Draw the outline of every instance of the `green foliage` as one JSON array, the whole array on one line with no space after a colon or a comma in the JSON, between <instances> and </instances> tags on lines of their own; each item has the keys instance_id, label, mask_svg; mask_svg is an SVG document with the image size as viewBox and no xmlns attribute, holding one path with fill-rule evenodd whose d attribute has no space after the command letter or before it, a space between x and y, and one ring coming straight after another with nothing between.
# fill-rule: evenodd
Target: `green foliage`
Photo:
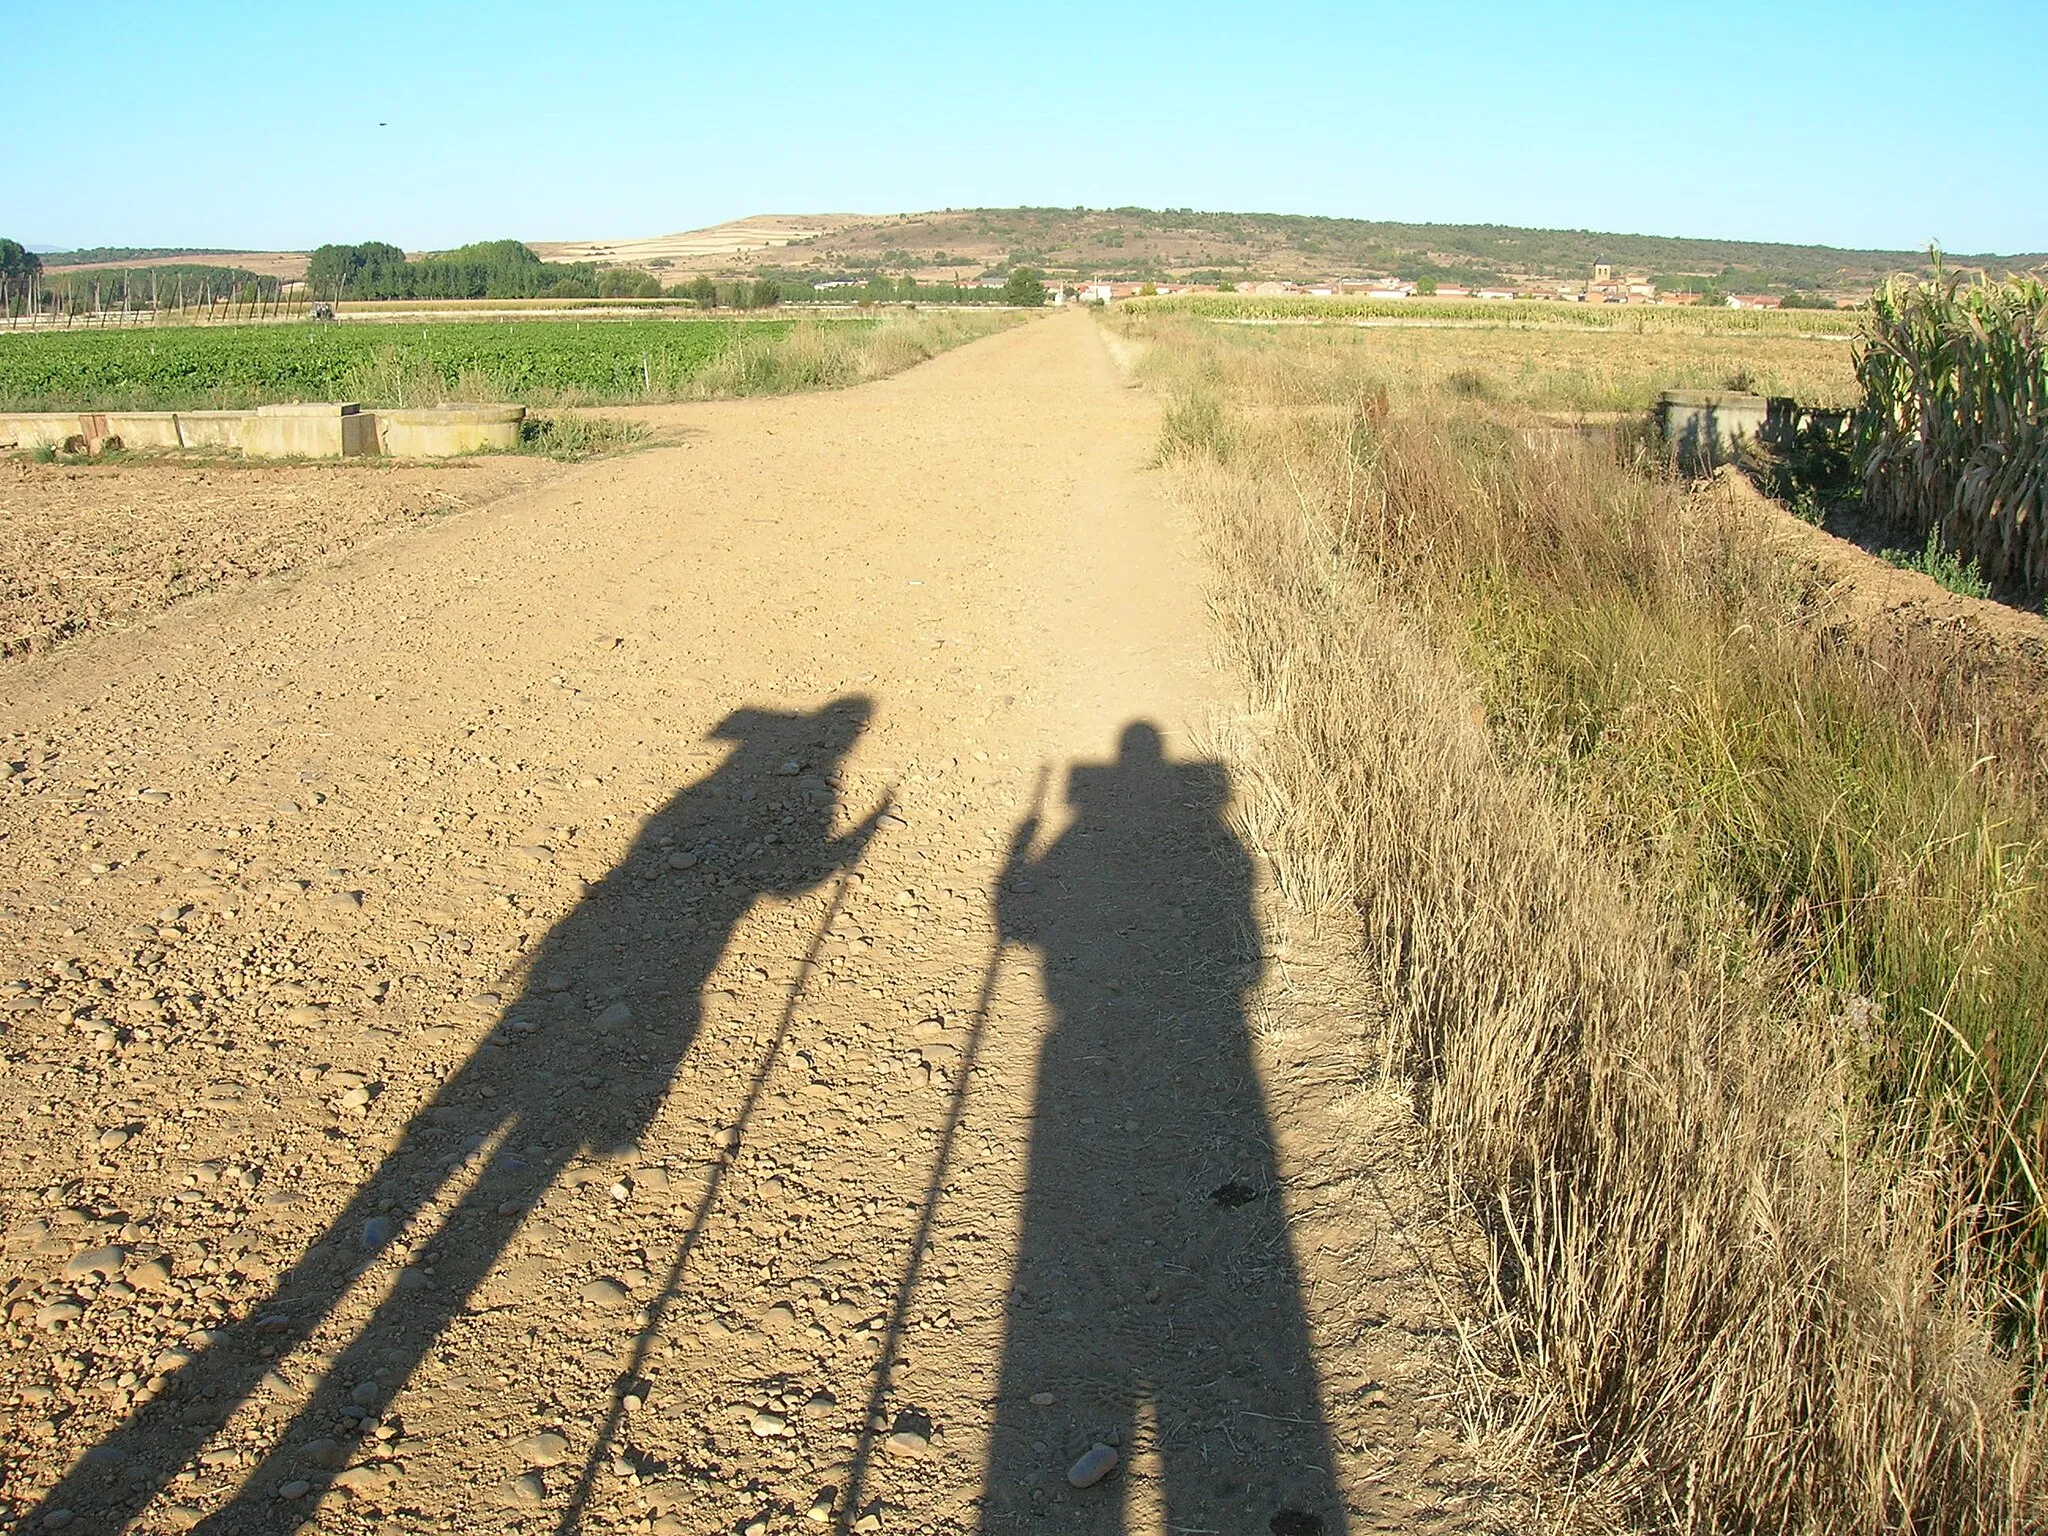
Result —
<instances>
[{"instance_id":1,"label":"green foliage","mask_svg":"<svg viewBox=\"0 0 2048 1536\"><path fill-rule=\"evenodd\" d=\"M1924 549L1917 551L1889 548L1881 550L1881 557L1894 566L1926 575L1947 591L1967 597L1986 598L1990 597L1990 588L1973 565L1968 564L1941 548L1938 533L1931 531Z\"/></svg>"},{"instance_id":2,"label":"green foliage","mask_svg":"<svg viewBox=\"0 0 2048 1536\"><path fill-rule=\"evenodd\" d=\"M1822 295L1808 292L1795 291L1783 296L1780 301L1781 308L1792 309L1825 310L1833 310L1838 307L1834 299Z\"/></svg>"},{"instance_id":3,"label":"green foliage","mask_svg":"<svg viewBox=\"0 0 2048 1536\"><path fill-rule=\"evenodd\" d=\"M634 446L650 437L648 429L638 423L603 417L531 415L522 424L518 452L565 461L592 458Z\"/></svg>"},{"instance_id":4,"label":"green foliage","mask_svg":"<svg viewBox=\"0 0 2048 1536\"><path fill-rule=\"evenodd\" d=\"M1003 303L1021 306L1043 306L1046 301L1046 291L1040 276L1029 268L1019 267L1011 272L1001 291Z\"/></svg>"},{"instance_id":5,"label":"green foliage","mask_svg":"<svg viewBox=\"0 0 2048 1536\"><path fill-rule=\"evenodd\" d=\"M635 268L610 268L599 272L595 286L597 298L660 298L663 292L660 282L651 273Z\"/></svg>"},{"instance_id":6,"label":"green foliage","mask_svg":"<svg viewBox=\"0 0 2048 1536\"><path fill-rule=\"evenodd\" d=\"M1866 446L1865 489L1871 510L1917 542L1924 534L1992 584L2039 602L2048 589L2048 362L2048 285L2033 277L1992 284L1943 272L1936 252L1936 276L1929 282L1888 281L1873 296L1855 366L1865 394L1858 422Z\"/></svg>"},{"instance_id":7,"label":"green foliage","mask_svg":"<svg viewBox=\"0 0 2048 1536\"><path fill-rule=\"evenodd\" d=\"M39 275L44 268L40 258L12 239L0 238L0 279L11 283L27 281Z\"/></svg>"},{"instance_id":8,"label":"green foliage","mask_svg":"<svg viewBox=\"0 0 2048 1536\"><path fill-rule=\"evenodd\" d=\"M409 261L398 247L382 242L320 246L311 255L306 282L314 295L322 299L460 299L598 296L599 272L593 264L546 264L520 241L499 240L476 243Z\"/></svg>"},{"instance_id":9,"label":"green foliage","mask_svg":"<svg viewBox=\"0 0 2048 1536\"><path fill-rule=\"evenodd\" d=\"M82 265L99 265L118 262L151 263L165 258L201 255L234 255L243 253L204 248L160 248L98 247L43 254L42 261L46 269Z\"/></svg>"},{"instance_id":10,"label":"green foliage","mask_svg":"<svg viewBox=\"0 0 2048 1536\"><path fill-rule=\"evenodd\" d=\"M60 270L45 273L39 291L51 296L60 310L77 315L95 309L144 309L219 304L232 299L241 303L276 304L283 290L282 280L234 267L179 265L81 271Z\"/></svg>"},{"instance_id":11,"label":"green foliage","mask_svg":"<svg viewBox=\"0 0 2048 1536\"><path fill-rule=\"evenodd\" d=\"M593 323L526 320L499 323L439 322L426 326L237 326L0 333L0 409L190 409L312 399L356 399L367 405L418 405L451 396L534 402L663 398L688 391L691 380L721 352L747 336L779 331L783 322L631 321Z\"/></svg>"}]
</instances>

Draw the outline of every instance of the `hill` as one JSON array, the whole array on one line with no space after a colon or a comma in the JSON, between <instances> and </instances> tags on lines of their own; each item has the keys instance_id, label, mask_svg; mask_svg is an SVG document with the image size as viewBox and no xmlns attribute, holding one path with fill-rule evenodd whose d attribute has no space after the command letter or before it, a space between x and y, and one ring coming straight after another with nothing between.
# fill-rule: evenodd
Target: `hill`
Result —
<instances>
[{"instance_id":1,"label":"hill","mask_svg":"<svg viewBox=\"0 0 2048 1536\"><path fill-rule=\"evenodd\" d=\"M1480 283L1542 277L1583 277L1597 260L1677 288L1711 281L1730 290L1776 292L1804 289L1860 295L1888 272L1926 270L1926 253L1490 225L1406 223L1258 213L1125 209L962 209L878 216L759 217L686 234L643 240L590 241L534 246L546 260L661 263L678 269L790 275L793 268L817 274L909 272L926 281L971 277L1020 265L1071 277L1284 279L1294 280L1383 275ZM2048 264L2048 252L2007 256L1953 256L1951 262L2001 273Z\"/></svg>"}]
</instances>

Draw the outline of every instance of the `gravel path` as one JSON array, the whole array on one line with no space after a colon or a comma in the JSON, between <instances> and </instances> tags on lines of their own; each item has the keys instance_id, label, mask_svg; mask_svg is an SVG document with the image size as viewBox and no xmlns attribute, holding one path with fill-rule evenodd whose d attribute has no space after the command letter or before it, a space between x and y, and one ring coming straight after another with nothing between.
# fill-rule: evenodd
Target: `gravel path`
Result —
<instances>
[{"instance_id":1,"label":"gravel path","mask_svg":"<svg viewBox=\"0 0 2048 1536\"><path fill-rule=\"evenodd\" d=\"M1400 1097L1378 1089L1357 987L1329 952L1283 931L1263 867L1228 819L1232 768L1201 748L1233 697L1211 666L1196 542L1147 465L1156 419L1081 314L996 336L854 392L676 408L670 446L558 472L486 505L376 541L283 584L244 589L11 665L0 715L0 1021L3 1527L10 1530L1316 1532L1509 1528L1455 1428L1455 1286L1470 1247L1439 1219Z\"/></svg>"}]
</instances>

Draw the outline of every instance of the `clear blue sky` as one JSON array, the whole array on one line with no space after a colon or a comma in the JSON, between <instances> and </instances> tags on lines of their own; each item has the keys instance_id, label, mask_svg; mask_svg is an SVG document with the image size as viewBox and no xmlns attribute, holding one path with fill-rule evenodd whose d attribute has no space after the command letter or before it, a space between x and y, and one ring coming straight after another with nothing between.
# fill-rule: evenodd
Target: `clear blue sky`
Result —
<instances>
[{"instance_id":1,"label":"clear blue sky","mask_svg":"<svg viewBox=\"0 0 2048 1536\"><path fill-rule=\"evenodd\" d=\"M4 76L14 137L0 161L0 234L35 243L292 248L371 237L431 249L480 238L617 238L668 232L757 212L897 211L949 206L1132 204L1663 233L1995 253L2048 250L2048 204L2039 155L2048 102L2041 66L2048 0L1902 5L1840 0L1715 0L1699 5L1080 4L1071 6L565 3L244 5L191 1L17 16Z\"/></svg>"}]
</instances>

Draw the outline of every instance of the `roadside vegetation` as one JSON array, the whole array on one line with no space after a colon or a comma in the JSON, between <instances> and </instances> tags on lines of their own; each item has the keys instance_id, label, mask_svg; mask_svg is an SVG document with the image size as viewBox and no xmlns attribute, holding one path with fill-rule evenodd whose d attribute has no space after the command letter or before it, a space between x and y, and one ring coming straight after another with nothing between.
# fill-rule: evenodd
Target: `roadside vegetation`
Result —
<instances>
[{"instance_id":1,"label":"roadside vegetation","mask_svg":"<svg viewBox=\"0 0 2048 1536\"><path fill-rule=\"evenodd\" d=\"M1932 281L1888 280L1873 297L1867 341L1858 358L1868 462L1861 487L1870 510L1889 527L1973 574L1986 586L2038 606L2048 594L2048 336L2048 284L2030 276L1993 284L1944 272L1938 264Z\"/></svg>"},{"instance_id":2,"label":"roadside vegetation","mask_svg":"<svg viewBox=\"0 0 2048 1536\"><path fill-rule=\"evenodd\" d=\"M878 376L1014 322L1013 314L918 312L873 317L761 321L438 322L423 326L356 324L182 328L0 334L0 410L239 408L288 400L353 400L368 406L400 407L488 401L549 405L647 403L839 385Z\"/></svg>"},{"instance_id":3,"label":"roadside vegetation","mask_svg":"<svg viewBox=\"0 0 2048 1536\"><path fill-rule=\"evenodd\" d=\"M1224 326L1137 306L1107 321L1167 402L1161 452L1213 541L1219 614L1257 706L1246 817L1297 902L1357 928L1382 980L1388 1068L1412 1084L1450 1184L1492 1236L1497 1325L1473 1347L1478 1416L1497 1444L1521 1448L1578 1525L1709 1532L2021 1532L2043 1522L2039 1454L2048 1160L2048 809L2037 712L1992 687L1976 653L1943 632L1844 624L1738 497L1678 480L1640 440L1537 429L1533 406L1406 366L1412 352L1389 332ZM1525 338L1538 364L1556 336Z\"/></svg>"},{"instance_id":4,"label":"roadside vegetation","mask_svg":"<svg viewBox=\"0 0 2048 1536\"><path fill-rule=\"evenodd\" d=\"M640 423L611 418L550 413L531 415L522 423L518 452L563 461L576 461L616 453L648 441L652 434Z\"/></svg>"}]
</instances>

